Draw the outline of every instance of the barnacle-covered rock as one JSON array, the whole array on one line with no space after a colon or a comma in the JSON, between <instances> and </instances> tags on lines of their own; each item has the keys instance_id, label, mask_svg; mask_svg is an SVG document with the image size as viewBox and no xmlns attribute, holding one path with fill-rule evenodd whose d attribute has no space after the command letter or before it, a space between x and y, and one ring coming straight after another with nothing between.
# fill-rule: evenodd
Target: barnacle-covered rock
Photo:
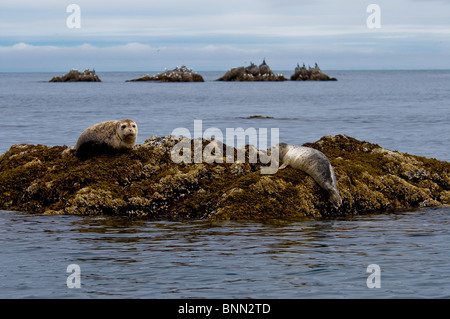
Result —
<instances>
[{"instance_id":1,"label":"barnacle-covered rock","mask_svg":"<svg viewBox=\"0 0 450 319\"><path fill-rule=\"evenodd\" d=\"M151 137L124 153L100 155L94 158L80 159L75 156L73 149L66 146L49 147L44 145L13 145L8 152L0 155L0 209L54 214L101 215L120 215L162 219L254 220L269 219L289 219L305 217L341 216L371 212L379 212L428 206L450 205L450 163L385 149L376 144L358 140L344 135L324 137L317 142L304 145L322 151L329 159L334 169L340 194L343 201L342 206L337 209L328 201L328 195L307 173L288 167L270 175L262 175L260 168L267 164L249 162L249 152L253 147L245 147L246 156L243 162L227 162L225 156L230 148L236 156L237 149L211 139L190 139L175 136ZM208 144L223 148L223 162L193 161L196 148L207 149ZM180 141L192 148L192 160L175 163L172 159L172 150Z\"/></svg>"}]
</instances>

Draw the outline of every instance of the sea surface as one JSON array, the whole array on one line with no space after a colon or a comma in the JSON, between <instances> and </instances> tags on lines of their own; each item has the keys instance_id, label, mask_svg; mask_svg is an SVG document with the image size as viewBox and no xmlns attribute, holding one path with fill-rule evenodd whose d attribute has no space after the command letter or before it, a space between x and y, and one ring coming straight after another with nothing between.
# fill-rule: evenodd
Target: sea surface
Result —
<instances>
[{"instance_id":1,"label":"sea surface","mask_svg":"<svg viewBox=\"0 0 450 319\"><path fill-rule=\"evenodd\" d=\"M254 222L153 221L111 217L48 216L19 212L0 211L0 298L369 298L450 298L450 233L450 208L442 207L334 219ZM200 72L206 81L202 83L153 83L124 81L158 72L97 72L102 83L48 83L55 73L0 73L0 155L17 143L73 146L81 132L90 125L112 119L133 118L139 126L138 144L153 135L164 136L184 127L195 137L194 120L202 120L202 131L214 127L226 134L226 128L278 128L280 141L297 144L316 141L326 135L344 134L394 150L450 162L450 71L416 71L324 71L331 76L338 78L338 82L257 82L235 83L213 81L225 72ZM255 114L271 118L249 118ZM290 71L278 71L289 77ZM376 282L380 287L371 288Z\"/></svg>"}]
</instances>

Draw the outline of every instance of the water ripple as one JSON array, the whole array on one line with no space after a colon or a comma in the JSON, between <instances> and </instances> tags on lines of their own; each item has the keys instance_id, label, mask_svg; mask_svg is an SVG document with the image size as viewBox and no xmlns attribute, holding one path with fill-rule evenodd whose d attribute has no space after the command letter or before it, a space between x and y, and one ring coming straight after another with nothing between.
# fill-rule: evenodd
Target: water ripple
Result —
<instances>
[{"instance_id":1,"label":"water ripple","mask_svg":"<svg viewBox=\"0 0 450 319\"><path fill-rule=\"evenodd\" d=\"M448 226L450 222L450 208L441 208L391 214L359 216L354 218L316 221L312 220L267 223L203 222L176 222L133 220L122 218L59 216L44 216L13 212L0 212L0 239L8 244L3 247L0 254L0 297L39 298L97 298L110 297L143 298L382 298L439 298L449 296L450 281L447 274L450 255ZM66 285L66 267L73 262L81 267L82 289L68 289ZM367 266L374 263L380 265L382 288L374 291L366 286Z\"/></svg>"}]
</instances>

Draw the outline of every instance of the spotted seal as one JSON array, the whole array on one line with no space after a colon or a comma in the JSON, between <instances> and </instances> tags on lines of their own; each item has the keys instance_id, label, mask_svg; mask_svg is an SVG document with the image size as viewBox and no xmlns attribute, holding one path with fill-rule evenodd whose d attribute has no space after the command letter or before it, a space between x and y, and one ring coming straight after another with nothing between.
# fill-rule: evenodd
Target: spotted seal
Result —
<instances>
[{"instance_id":1,"label":"spotted seal","mask_svg":"<svg viewBox=\"0 0 450 319\"><path fill-rule=\"evenodd\" d=\"M333 168L328 159L323 153L318 150L312 148L301 146L284 143L278 143L279 158L282 165L277 169L283 169L289 165L294 168L304 171L309 175L324 189L329 193L330 199L335 208L339 208L342 204L342 200L338 190L335 176Z\"/></svg>"},{"instance_id":2,"label":"spotted seal","mask_svg":"<svg viewBox=\"0 0 450 319\"><path fill-rule=\"evenodd\" d=\"M120 121L115 120L102 122L89 127L80 135L76 144L75 149L76 155L80 157L88 157L98 155L104 153L114 153L132 148L136 142L138 131L137 125L132 119L124 119Z\"/></svg>"}]
</instances>

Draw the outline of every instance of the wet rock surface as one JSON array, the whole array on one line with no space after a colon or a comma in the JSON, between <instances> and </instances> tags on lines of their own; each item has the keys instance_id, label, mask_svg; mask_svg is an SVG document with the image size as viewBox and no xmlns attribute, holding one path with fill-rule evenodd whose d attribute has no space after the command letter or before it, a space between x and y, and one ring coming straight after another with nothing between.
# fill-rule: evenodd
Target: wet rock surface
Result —
<instances>
[{"instance_id":1,"label":"wet rock surface","mask_svg":"<svg viewBox=\"0 0 450 319\"><path fill-rule=\"evenodd\" d=\"M163 219L251 220L273 219L293 219L308 216L316 217L339 216L450 204L450 163L388 150L377 145L342 135L324 137L317 142L304 144L322 151L327 156L334 168L343 204L339 209L335 209L328 200L328 195L304 172L288 167L271 175L260 174L261 163L205 163L173 163L171 156L172 148L182 140L195 151L193 140L174 136L152 137L127 152L114 155L107 154L81 160L74 155L73 149L66 146L49 147L44 145L13 145L8 152L0 155L0 209L26 211L33 213L90 215L119 215ZM197 146L205 149L211 144L211 140L198 140Z\"/></svg>"}]
</instances>

